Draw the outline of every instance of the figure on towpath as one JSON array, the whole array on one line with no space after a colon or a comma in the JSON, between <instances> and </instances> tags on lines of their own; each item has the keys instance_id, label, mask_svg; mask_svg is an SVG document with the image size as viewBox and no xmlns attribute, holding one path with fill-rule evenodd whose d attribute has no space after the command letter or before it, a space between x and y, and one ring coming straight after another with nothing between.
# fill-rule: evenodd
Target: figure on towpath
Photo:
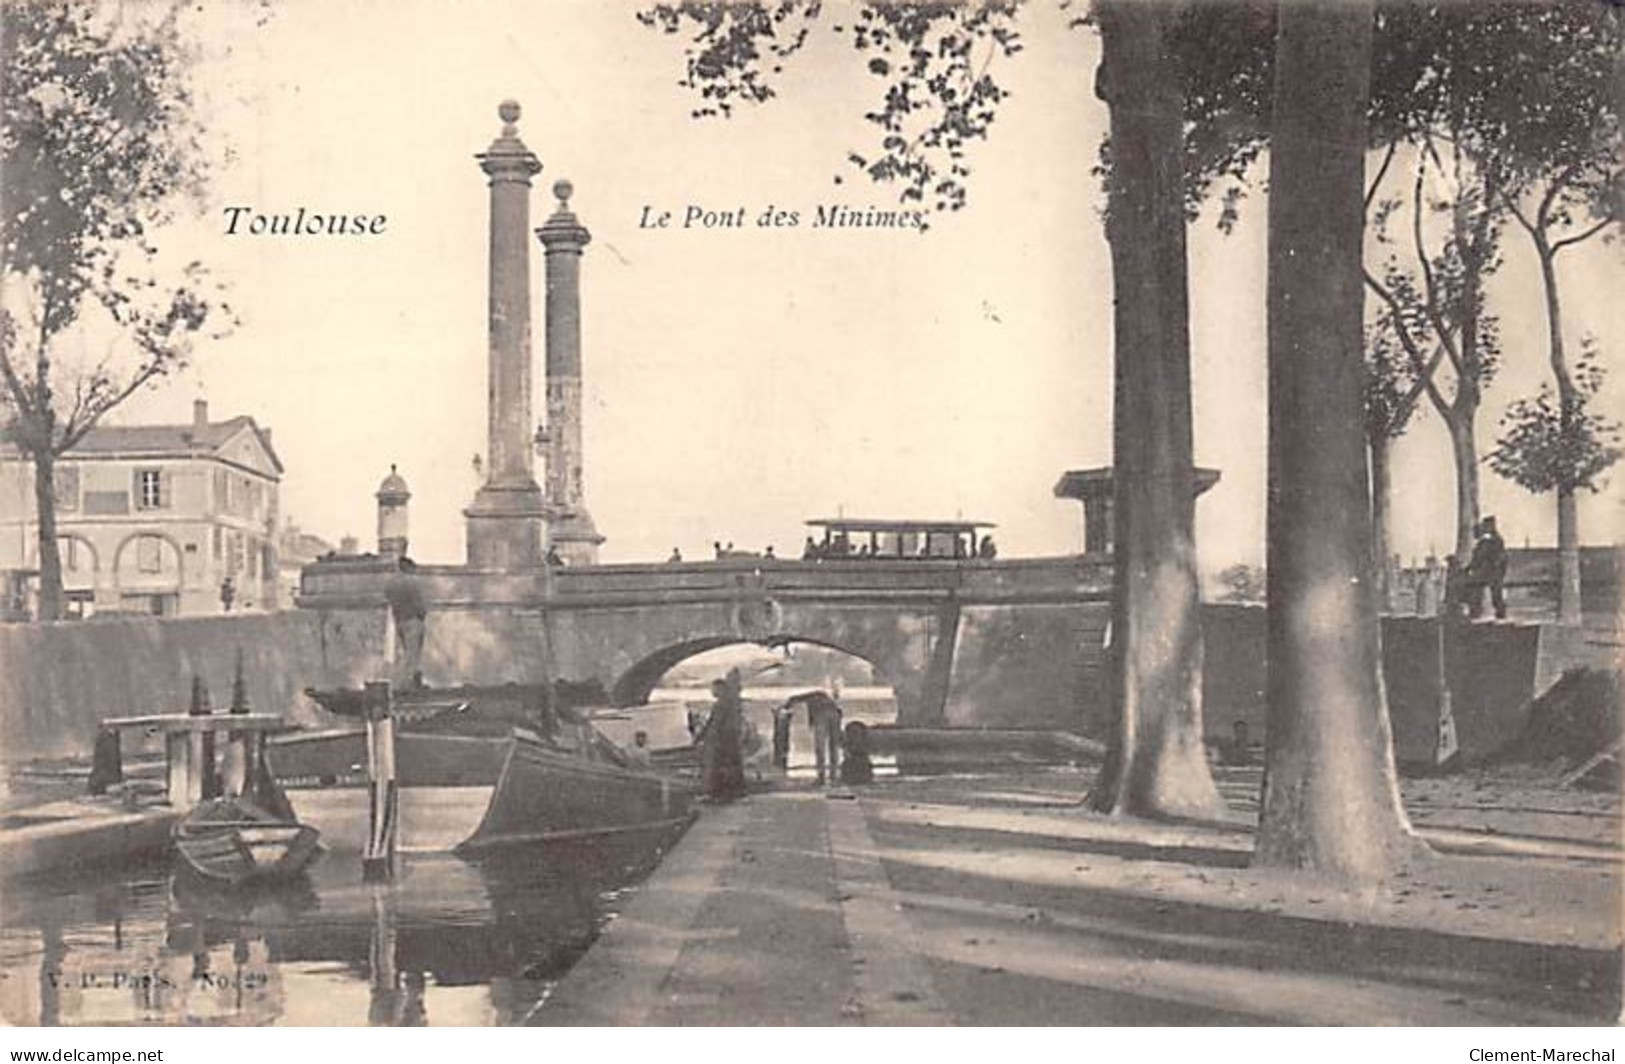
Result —
<instances>
[{"instance_id":1,"label":"figure on towpath","mask_svg":"<svg viewBox=\"0 0 1625 1064\"><path fill-rule=\"evenodd\" d=\"M792 696L786 705L806 704L813 733L817 780L820 785L836 781L839 767L841 742L842 710L838 702L829 694L819 689Z\"/></svg>"},{"instance_id":2,"label":"figure on towpath","mask_svg":"<svg viewBox=\"0 0 1625 1064\"><path fill-rule=\"evenodd\" d=\"M742 681L736 668L710 685L715 700L710 715L697 738L702 747L703 784L706 794L716 800L730 800L743 797L746 790L744 765Z\"/></svg>"},{"instance_id":3,"label":"figure on towpath","mask_svg":"<svg viewBox=\"0 0 1625 1064\"><path fill-rule=\"evenodd\" d=\"M774 766L781 770L787 770L789 757L794 710L794 705L788 701L773 710L772 758Z\"/></svg>"}]
</instances>

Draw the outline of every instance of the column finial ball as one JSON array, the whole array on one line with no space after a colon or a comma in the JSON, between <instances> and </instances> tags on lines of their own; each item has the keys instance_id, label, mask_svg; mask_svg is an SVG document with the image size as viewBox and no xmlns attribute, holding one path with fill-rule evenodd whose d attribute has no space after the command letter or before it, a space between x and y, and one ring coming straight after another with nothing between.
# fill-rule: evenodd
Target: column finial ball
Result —
<instances>
[{"instance_id":1,"label":"column finial ball","mask_svg":"<svg viewBox=\"0 0 1625 1064\"><path fill-rule=\"evenodd\" d=\"M573 194L573 185L568 179L560 179L554 183L553 188L554 195L560 201L561 205L567 206L569 200Z\"/></svg>"},{"instance_id":2,"label":"column finial ball","mask_svg":"<svg viewBox=\"0 0 1625 1064\"><path fill-rule=\"evenodd\" d=\"M498 110L499 118L505 123L510 125L516 123L521 115L521 108L519 103L511 98L500 102Z\"/></svg>"}]
</instances>

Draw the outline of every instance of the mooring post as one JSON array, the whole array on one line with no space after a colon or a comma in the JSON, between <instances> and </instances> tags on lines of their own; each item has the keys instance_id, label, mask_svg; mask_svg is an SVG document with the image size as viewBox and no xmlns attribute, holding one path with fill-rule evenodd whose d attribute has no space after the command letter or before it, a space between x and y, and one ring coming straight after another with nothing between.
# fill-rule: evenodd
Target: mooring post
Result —
<instances>
[{"instance_id":1,"label":"mooring post","mask_svg":"<svg viewBox=\"0 0 1625 1064\"><path fill-rule=\"evenodd\" d=\"M243 797L249 793L252 776L251 768L256 762L258 732L230 731L220 766L223 795L229 798ZM250 712L246 691L242 652L239 646L236 656L229 714L236 717Z\"/></svg>"},{"instance_id":2,"label":"mooring post","mask_svg":"<svg viewBox=\"0 0 1625 1064\"><path fill-rule=\"evenodd\" d=\"M219 798L219 788L215 773L215 732L203 730L187 733L191 776L187 782L187 807L191 807L206 798ZM208 686L198 674L192 674L192 705L186 709L189 716L210 716L214 711L208 698Z\"/></svg>"},{"instance_id":3,"label":"mooring post","mask_svg":"<svg viewBox=\"0 0 1625 1064\"><path fill-rule=\"evenodd\" d=\"M398 803L391 684L386 680L366 682L365 690L369 799L369 833L363 859L363 878L369 882L393 879L398 828Z\"/></svg>"},{"instance_id":4,"label":"mooring post","mask_svg":"<svg viewBox=\"0 0 1625 1064\"><path fill-rule=\"evenodd\" d=\"M167 731L165 737L167 780L167 802L173 808L179 810L189 810L198 800L193 794L193 782L198 778L193 768L191 735L183 731ZM200 796L201 787L196 788Z\"/></svg>"}]
</instances>

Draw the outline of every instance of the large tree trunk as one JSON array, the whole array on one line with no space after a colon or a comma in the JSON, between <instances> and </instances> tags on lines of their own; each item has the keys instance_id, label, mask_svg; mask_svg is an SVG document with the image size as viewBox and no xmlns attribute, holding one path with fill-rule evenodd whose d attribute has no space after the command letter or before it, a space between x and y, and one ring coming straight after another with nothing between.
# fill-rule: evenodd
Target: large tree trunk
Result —
<instances>
[{"instance_id":1,"label":"large tree trunk","mask_svg":"<svg viewBox=\"0 0 1625 1064\"><path fill-rule=\"evenodd\" d=\"M62 618L63 584L60 552L57 537L57 529L54 469L56 457L50 449L44 448L33 453L35 495L37 518L39 569L38 620L54 621Z\"/></svg>"},{"instance_id":2,"label":"large tree trunk","mask_svg":"<svg viewBox=\"0 0 1625 1064\"><path fill-rule=\"evenodd\" d=\"M1193 525L1194 491L1181 94L1161 37L1179 15L1179 4L1141 0L1103 0L1097 6L1104 46L1098 89L1112 111L1107 231L1113 264L1115 397L1114 418L1114 584L1111 671L1117 726L1104 770L1088 800L1093 808L1136 815L1214 817L1224 811L1205 758L1201 707L1202 642Z\"/></svg>"},{"instance_id":3,"label":"large tree trunk","mask_svg":"<svg viewBox=\"0 0 1625 1064\"><path fill-rule=\"evenodd\" d=\"M1480 517L1479 464L1476 443L1476 417L1481 404L1484 368L1478 328L1485 300L1484 287L1494 245L1495 214L1491 206L1496 200L1497 183L1491 178L1485 178L1483 204L1475 217L1465 210L1459 197L1453 216L1453 228L1461 260L1464 316L1459 335L1461 367L1455 395L1447 417L1457 481L1457 512L1456 553L1464 566L1470 558Z\"/></svg>"},{"instance_id":4,"label":"large tree trunk","mask_svg":"<svg viewBox=\"0 0 1625 1064\"><path fill-rule=\"evenodd\" d=\"M1397 589L1392 586L1395 568L1390 562L1392 543L1390 528L1391 469L1390 460L1392 438L1383 431L1368 435L1370 466L1373 543L1373 554L1377 563L1376 584L1379 603L1384 610L1394 610Z\"/></svg>"},{"instance_id":5,"label":"large tree trunk","mask_svg":"<svg viewBox=\"0 0 1625 1064\"><path fill-rule=\"evenodd\" d=\"M1267 755L1255 864L1318 872L1353 885L1374 883L1392 872L1416 846L1399 799L1382 677L1362 399L1362 306L1363 170L1373 3L1288 0L1280 8L1270 170L1268 304L1269 423Z\"/></svg>"},{"instance_id":6,"label":"large tree trunk","mask_svg":"<svg viewBox=\"0 0 1625 1064\"><path fill-rule=\"evenodd\" d=\"M1479 520L1478 463L1474 425L1477 405L1476 395L1469 405L1463 402L1464 394L1459 394L1446 423L1451 445L1456 481L1456 526L1455 551L1459 564L1465 568L1471 556ZM1467 388L1465 382L1458 387Z\"/></svg>"},{"instance_id":7,"label":"large tree trunk","mask_svg":"<svg viewBox=\"0 0 1625 1064\"><path fill-rule=\"evenodd\" d=\"M1560 624L1577 625L1582 624L1580 558L1576 493L1571 485L1560 485L1556 492L1557 518L1557 541L1559 566L1558 589L1558 620Z\"/></svg>"},{"instance_id":8,"label":"large tree trunk","mask_svg":"<svg viewBox=\"0 0 1625 1064\"><path fill-rule=\"evenodd\" d=\"M1549 359L1558 395L1561 439L1569 439L1572 431L1572 422L1579 398L1567 364L1561 321L1561 310L1555 266L1555 254L1542 234L1537 232L1535 242L1541 266L1548 322ZM1563 624L1580 624L1582 619L1579 538L1575 489L1572 483L1560 483L1557 488L1557 540L1559 571L1557 594L1558 621Z\"/></svg>"}]
</instances>

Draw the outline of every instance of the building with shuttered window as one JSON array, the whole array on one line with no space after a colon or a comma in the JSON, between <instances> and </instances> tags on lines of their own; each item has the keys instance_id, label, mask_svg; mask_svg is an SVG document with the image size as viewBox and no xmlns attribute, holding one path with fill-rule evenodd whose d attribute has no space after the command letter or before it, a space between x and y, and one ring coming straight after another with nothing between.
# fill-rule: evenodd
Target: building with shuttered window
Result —
<instances>
[{"instance_id":1,"label":"building with shuttered window","mask_svg":"<svg viewBox=\"0 0 1625 1064\"><path fill-rule=\"evenodd\" d=\"M189 425L101 425L56 463L56 488L59 542L69 614L76 616L115 611L175 616L224 612L229 597L231 610L271 610L278 607L278 491L283 468L273 448L270 433L245 415L211 422L205 402L198 401ZM38 553L32 465L12 446L0 443L0 573L6 613L26 616L37 583Z\"/></svg>"}]
</instances>

